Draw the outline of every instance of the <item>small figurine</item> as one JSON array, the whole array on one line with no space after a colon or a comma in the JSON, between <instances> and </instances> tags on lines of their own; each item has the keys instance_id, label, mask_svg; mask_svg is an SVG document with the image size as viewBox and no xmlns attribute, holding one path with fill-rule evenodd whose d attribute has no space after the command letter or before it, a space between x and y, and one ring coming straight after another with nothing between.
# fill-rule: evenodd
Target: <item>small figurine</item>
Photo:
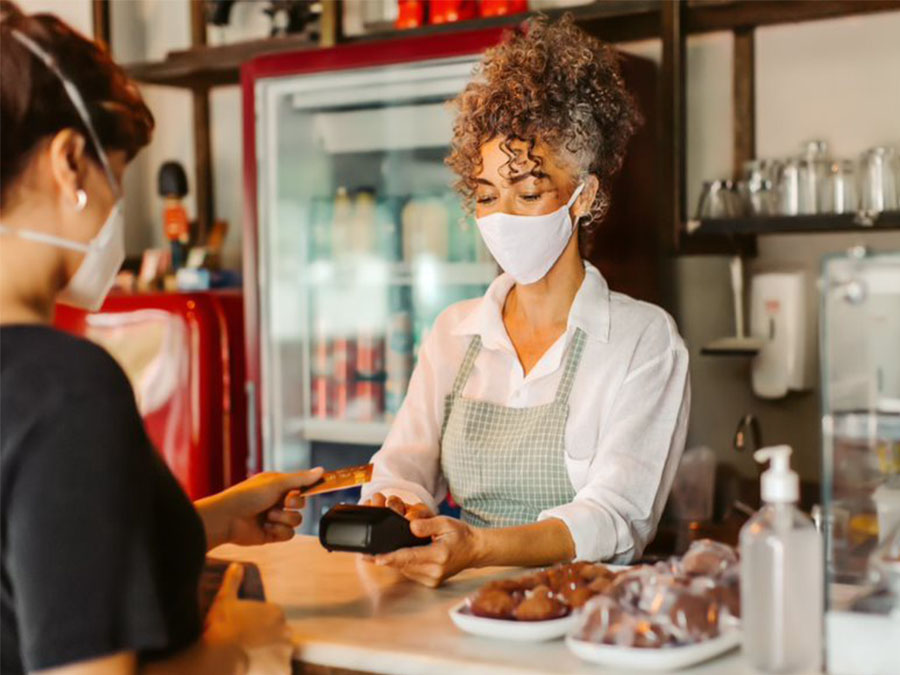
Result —
<instances>
[{"instance_id":1,"label":"small figurine","mask_svg":"<svg viewBox=\"0 0 900 675\"><path fill-rule=\"evenodd\" d=\"M182 201L188 191L186 174L180 163L173 161L168 161L161 166L158 173L158 193L164 200L163 222L165 235L170 243L171 251L171 264L173 271L181 268L185 263L187 251L190 243L190 223Z\"/></svg>"},{"instance_id":2,"label":"small figurine","mask_svg":"<svg viewBox=\"0 0 900 675\"><path fill-rule=\"evenodd\" d=\"M311 29L312 24L321 16L315 3L310 0L269 0L269 6L262 11L269 16L271 23L270 36L272 37L309 32L308 37L312 40L317 39L318 33Z\"/></svg>"}]
</instances>

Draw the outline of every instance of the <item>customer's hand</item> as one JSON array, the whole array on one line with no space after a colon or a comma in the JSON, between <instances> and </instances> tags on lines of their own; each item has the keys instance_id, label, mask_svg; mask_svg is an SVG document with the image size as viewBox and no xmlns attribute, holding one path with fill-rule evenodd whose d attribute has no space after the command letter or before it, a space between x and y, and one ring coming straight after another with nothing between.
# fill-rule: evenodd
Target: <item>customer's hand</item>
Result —
<instances>
[{"instance_id":1,"label":"customer's hand","mask_svg":"<svg viewBox=\"0 0 900 675\"><path fill-rule=\"evenodd\" d=\"M404 548L390 553L373 556L375 564L393 567L410 579L433 588L438 586L446 579L469 567L477 565L483 553L482 549L484 544L480 530L453 518L439 516L435 517L418 518L411 523L410 528L413 534L418 537L432 537L432 544L425 546Z\"/></svg>"},{"instance_id":2,"label":"customer's hand","mask_svg":"<svg viewBox=\"0 0 900 675\"><path fill-rule=\"evenodd\" d=\"M291 668L292 644L282 608L270 603L238 599L238 593L243 577L243 566L233 563L227 569L220 589L207 616L203 640L210 647L234 647L241 650L246 668L242 671L250 674L280 675L290 673Z\"/></svg>"},{"instance_id":3,"label":"customer's hand","mask_svg":"<svg viewBox=\"0 0 900 675\"><path fill-rule=\"evenodd\" d=\"M302 515L295 509L302 509L306 500L300 496L298 489L315 483L322 475L321 466L311 470L293 473L279 473L269 472L256 475L218 494L198 501L194 504L204 523L209 549L224 542L242 545L255 545L288 540L293 537L295 528L302 522Z\"/></svg>"},{"instance_id":4,"label":"customer's hand","mask_svg":"<svg viewBox=\"0 0 900 675\"><path fill-rule=\"evenodd\" d=\"M386 497L382 492L376 492L363 504L368 505L386 507L390 508L399 514L404 516L410 521L422 518L429 518L434 516L433 512L425 504L421 503L410 504L395 496L390 496Z\"/></svg>"}]
</instances>

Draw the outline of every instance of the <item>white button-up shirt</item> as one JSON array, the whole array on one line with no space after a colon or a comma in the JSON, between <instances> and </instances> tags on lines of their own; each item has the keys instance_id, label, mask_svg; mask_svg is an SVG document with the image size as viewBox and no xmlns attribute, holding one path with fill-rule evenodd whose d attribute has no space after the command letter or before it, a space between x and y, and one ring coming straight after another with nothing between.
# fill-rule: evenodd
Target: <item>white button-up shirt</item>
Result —
<instances>
[{"instance_id":1,"label":"white button-up shirt","mask_svg":"<svg viewBox=\"0 0 900 675\"><path fill-rule=\"evenodd\" d=\"M562 375L565 350L578 327L588 336L571 393L565 435L565 465L576 493L572 502L541 512L538 519L559 518L569 527L578 559L626 562L639 556L655 532L685 443L690 399L687 351L672 318L661 308L609 290L605 280L596 268L585 262L586 276L571 306L566 332L549 348L526 376L502 320L502 306L515 281L506 273L498 277L481 298L456 303L440 314L422 346L405 400L382 448L374 455L374 478L363 490L363 500L375 492L399 496L409 503L425 502L434 512L449 490L439 462L444 405L472 337L480 334L483 344L462 396L510 407L532 407L552 402Z\"/></svg>"}]
</instances>

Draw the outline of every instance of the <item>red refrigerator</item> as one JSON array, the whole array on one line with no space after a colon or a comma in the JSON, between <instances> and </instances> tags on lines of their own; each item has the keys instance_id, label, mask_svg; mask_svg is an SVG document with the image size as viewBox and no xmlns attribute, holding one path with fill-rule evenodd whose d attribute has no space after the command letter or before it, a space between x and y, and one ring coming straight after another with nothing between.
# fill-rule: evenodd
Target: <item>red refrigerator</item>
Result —
<instances>
[{"instance_id":1,"label":"red refrigerator","mask_svg":"<svg viewBox=\"0 0 900 675\"><path fill-rule=\"evenodd\" d=\"M159 293L143 295L111 295L98 312L92 313L62 305L56 308L55 325L60 329L91 339L107 349L123 368L133 387L136 400L151 440L190 497L196 499L218 491L245 478L258 465L247 451L243 300L240 291L220 291L196 293Z\"/></svg>"}]
</instances>

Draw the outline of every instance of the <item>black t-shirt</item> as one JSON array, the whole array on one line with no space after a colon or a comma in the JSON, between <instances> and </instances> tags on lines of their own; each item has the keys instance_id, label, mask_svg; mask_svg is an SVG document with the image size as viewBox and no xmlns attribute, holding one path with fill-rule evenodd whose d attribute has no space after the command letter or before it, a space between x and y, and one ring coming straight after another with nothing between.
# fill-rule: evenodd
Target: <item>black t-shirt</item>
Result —
<instances>
[{"instance_id":1,"label":"black t-shirt","mask_svg":"<svg viewBox=\"0 0 900 675\"><path fill-rule=\"evenodd\" d=\"M198 514L147 438L128 380L116 362L101 347L47 327L18 325L0 327L0 473L2 585L0 592L0 669L4 674L47 668L124 651L136 651L142 660L154 659L180 650L198 638L201 628L196 589L205 554L205 535Z\"/></svg>"}]
</instances>

